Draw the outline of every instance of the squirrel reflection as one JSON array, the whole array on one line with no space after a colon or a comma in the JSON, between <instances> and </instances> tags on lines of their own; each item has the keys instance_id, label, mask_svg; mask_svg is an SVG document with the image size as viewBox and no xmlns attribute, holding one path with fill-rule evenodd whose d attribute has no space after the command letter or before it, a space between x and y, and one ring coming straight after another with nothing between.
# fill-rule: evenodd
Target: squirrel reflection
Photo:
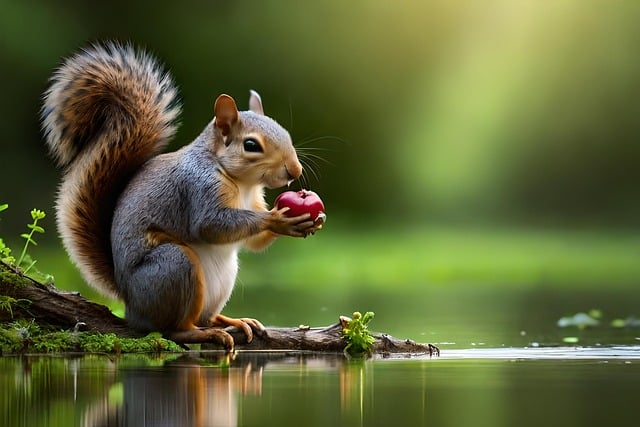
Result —
<instances>
[{"instance_id":1,"label":"squirrel reflection","mask_svg":"<svg viewBox=\"0 0 640 427\"><path fill-rule=\"evenodd\" d=\"M142 369L121 368L123 375L121 401L117 391L110 393L107 401L93 406L84 414L83 425L90 426L238 426L238 395L261 395L262 367L255 361L245 361L228 368L220 368L229 361L194 358L190 356L183 356L176 360L166 363L157 369L146 367Z\"/></svg>"},{"instance_id":2,"label":"squirrel reflection","mask_svg":"<svg viewBox=\"0 0 640 427\"><path fill-rule=\"evenodd\" d=\"M217 426L236 426L245 424L242 401L248 396L262 396L263 372L268 369L302 369L308 371L337 372L336 391L339 395L342 418L350 425L362 425L365 409L372 394L372 381L364 379L373 377L364 364L346 364L341 355L333 357L312 357L287 354L265 356L259 354L239 353L232 362L227 355L207 353L205 357L197 357L193 354L181 356L175 360L156 363L157 367L145 362L139 366L131 366L131 362L119 362L112 378L111 388L100 401L93 403L84 413L81 426L175 426L186 427Z\"/></svg>"}]
</instances>

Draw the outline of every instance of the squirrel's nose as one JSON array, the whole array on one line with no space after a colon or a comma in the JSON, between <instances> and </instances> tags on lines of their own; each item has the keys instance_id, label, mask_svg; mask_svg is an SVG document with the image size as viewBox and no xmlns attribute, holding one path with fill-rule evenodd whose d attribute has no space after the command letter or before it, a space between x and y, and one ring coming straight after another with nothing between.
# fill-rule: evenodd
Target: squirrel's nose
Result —
<instances>
[{"instance_id":1,"label":"squirrel's nose","mask_svg":"<svg viewBox=\"0 0 640 427\"><path fill-rule=\"evenodd\" d=\"M303 168L301 164L297 159L296 161L290 164L284 166L290 180L294 180L298 178L302 175Z\"/></svg>"}]
</instances>

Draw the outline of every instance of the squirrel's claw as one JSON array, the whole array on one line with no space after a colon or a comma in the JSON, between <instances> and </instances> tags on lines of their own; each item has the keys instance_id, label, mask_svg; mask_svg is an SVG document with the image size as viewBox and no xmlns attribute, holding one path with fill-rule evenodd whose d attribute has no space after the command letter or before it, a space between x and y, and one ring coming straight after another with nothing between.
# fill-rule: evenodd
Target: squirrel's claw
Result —
<instances>
[{"instance_id":1,"label":"squirrel's claw","mask_svg":"<svg viewBox=\"0 0 640 427\"><path fill-rule=\"evenodd\" d=\"M257 320L252 318L233 318L218 314L211 320L211 326L225 327L230 326L236 327L242 330L247 337L247 343L250 343L253 339L253 334L254 330L259 336L265 329L263 324Z\"/></svg>"},{"instance_id":2,"label":"squirrel's claw","mask_svg":"<svg viewBox=\"0 0 640 427\"><path fill-rule=\"evenodd\" d=\"M234 352L234 339L230 334L222 329L210 327L211 328L199 328L182 331L176 331L165 334L166 338L180 344L211 343L216 343L221 345L229 352Z\"/></svg>"},{"instance_id":3,"label":"squirrel's claw","mask_svg":"<svg viewBox=\"0 0 640 427\"><path fill-rule=\"evenodd\" d=\"M305 238L309 235L314 235L317 231L322 229L327 217L325 213L323 212L318 215L318 216L311 226L305 230Z\"/></svg>"}]
</instances>

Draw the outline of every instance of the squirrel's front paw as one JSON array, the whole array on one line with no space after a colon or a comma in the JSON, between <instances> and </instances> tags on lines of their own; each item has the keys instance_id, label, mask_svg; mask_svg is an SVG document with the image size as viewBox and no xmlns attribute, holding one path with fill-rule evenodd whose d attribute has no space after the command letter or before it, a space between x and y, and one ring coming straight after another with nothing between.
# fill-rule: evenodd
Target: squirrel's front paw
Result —
<instances>
[{"instance_id":1,"label":"squirrel's front paw","mask_svg":"<svg viewBox=\"0 0 640 427\"><path fill-rule=\"evenodd\" d=\"M310 218L310 214L306 213L302 215L293 217L288 217L284 214L290 208L284 208L280 209L274 208L268 212L269 216L267 222L267 229L279 235L286 235L294 237L305 237L313 231L315 224Z\"/></svg>"},{"instance_id":2,"label":"squirrel's front paw","mask_svg":"<svg viewBox=\"0 0 640 427\"><path fill-rule=\"evenodd\" d=\"M323 212L324 213L320 213L313 224L313 226L308 230L307 231L307 235L311 234L313 235L317 231L321 229L322 229L327 217L325 213Z\"/></svg>"}]
</instances>

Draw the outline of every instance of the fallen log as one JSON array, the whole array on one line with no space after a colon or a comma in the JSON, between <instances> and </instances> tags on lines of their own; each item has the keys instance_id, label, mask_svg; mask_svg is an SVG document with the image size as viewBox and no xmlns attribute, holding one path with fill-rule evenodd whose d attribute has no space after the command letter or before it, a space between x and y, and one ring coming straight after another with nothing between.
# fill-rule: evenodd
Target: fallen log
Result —
<instances>
[{"instance_id":1,"label":"fallen log","mask_svg":"<svg viewBox=\"0 0 640 427\"><path fill-rule=\"evenodd\" d=\"M112 333L125 337L138 337L142 335L130 329L124 320L114 315L106 306L89 301L78 293L59 290L55 286L42 284L28 277L21 274L6 264L0 262L0 295L11 298L16 301L9 310L0 310L0 322L12 321L18 319L34 319L39 324L49 325L63 329L74 329L83 324L82 329L102 333Z\"/></svg>"},{"instance_id":2,"label":"fallen log","mask_svg":"<svg viewBox=\"0 0 640 427\"><path fill-rule=\"evenodd\" d=\"M261 334L255 334L251 343L246 344L246 335L235 327L226 329L234 338L237 350L290 350L324 352L343 352L346 345L341 333L343 325L339 322L331 326L310 328L304 327L293 328L269 327ZM373 346L373 353L383 354L388 353L407 353L418 354L439 355L439 349L431 344L422 344L408 339L402 340L383 333L376 333L371 333L375 339Z\"/></svg>"},{"instance_id":3,"label":"fallen log","mask_svg":"<svg viewBox=\"0 0 640 427\"><path fill-rule=\"evenodd\" d=\"M78 293L58 290L55 286L42 284L21 274L6 264L0 262L0 296L9 297L12 304L0 305L0 323L10 322L19 319L32 319L39 324L65 330L80 330L105 334L112 333L120 337L131 338L142 337L141 333L129 328L125 320L114 315L106 306L89 301ZM325 327L299 327L295 328L275 327L268 327L260 333L255 333L251 343L247 343L245 332L237 328L231 327L224 329L233 336L237 350L250 351L286 350L316 352L343 352L347 344L341 335L346 318L341 318L338 323ZM418 353L432 355L439 355L439 349L431 344L422 344L409 340L402 340L383 333L371 333L374 338L373 352L378 354L393 353Z\"/></svg>"}]
</instances>

